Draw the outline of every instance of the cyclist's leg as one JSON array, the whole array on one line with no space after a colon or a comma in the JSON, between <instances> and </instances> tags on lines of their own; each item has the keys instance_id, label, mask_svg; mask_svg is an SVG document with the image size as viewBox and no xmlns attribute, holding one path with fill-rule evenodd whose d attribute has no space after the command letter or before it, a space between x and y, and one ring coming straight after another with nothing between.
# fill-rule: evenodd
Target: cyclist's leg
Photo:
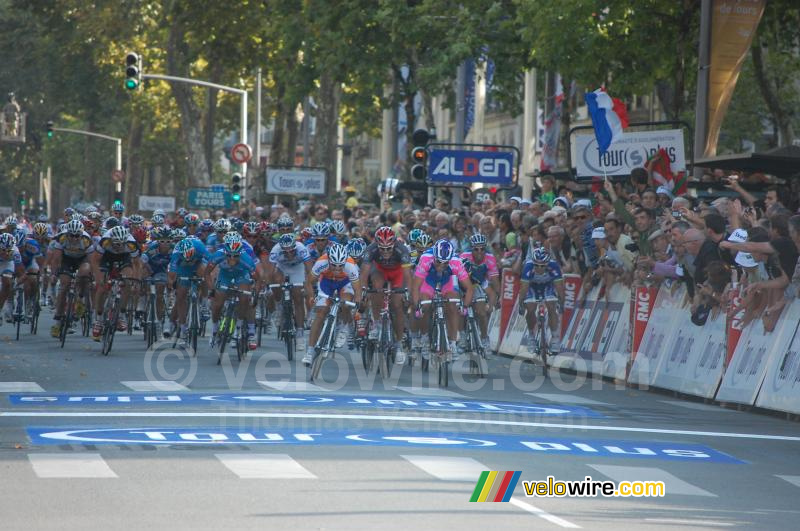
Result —
<instances>
[{"instance_id":1,"label":"cyclist's leg","mask_svg":"<svg viewBox=\"0 0 800 531\"><path fill-rule=\"evenodd\" d=\"M370 272L370 278L373 288L377 292L369 294L372 311L373 320L377 323L377 319L379 318L382 308L383 302L383 293L380 291L384 288L385 278L382 272L373 264L372 269ZM376 338L379 327L376 325L370 330L370 334L373 339Z\"/></svg>"},{"instance_id":2,"label":"cyclist's leg","mask_svg":"<svg viewBox=\"0 0 800 531\"><path fill-rule=\"evenodd\" d=\"M556 353L558 352L560 345L560 332L559 328L560 322L559 315L557 308L556 301L552 300L548 300L546 303L548 314L548 324L551 331L551 335L550 348L551 352Z\"/></svg>"},{"instance_id":3,"label":"cyclist's leg","mask_svg":"<svg viewBox=\"0 0 800 531\"><path fill-rule=\"evenodd\" d=\"M488 336L488 308L487 303L483 302L476 302L474 306L474 312L477 323L479 327L481 338L484 338Z\"/></svg>"},{"instance_id":4,"label":"cyclist's leg","mask_svg":"<svg viewBox=\"0 0 800 531\"><path fill-rule=\"evenodd\" d=\"M0 288L0 310L4 306L11 293L12 287L12 279L14 272L14 265L13 261L0 262L0 274L2 274L2 284Z\"/></svg>"}]
</instances>

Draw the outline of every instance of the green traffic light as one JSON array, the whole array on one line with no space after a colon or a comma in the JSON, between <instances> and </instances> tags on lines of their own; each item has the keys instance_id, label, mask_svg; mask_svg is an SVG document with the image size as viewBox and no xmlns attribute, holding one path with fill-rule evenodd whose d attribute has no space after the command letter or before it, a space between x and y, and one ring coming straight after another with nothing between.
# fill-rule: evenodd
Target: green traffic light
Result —
<instances>
[{"instance_id":1,"label":"green traffic light","mask_svg":"<svg viewBox=\"0 0 800 531\"><path fill-rule=\"evenodd\" d=\"M54 134L53 131L47 131L47 134L48 138L52 138Z\"/></svg>"},{"instance_id":2,"label":"green traffic light","mask_svg":"<svg viewBox=\"0 0 800 531\"><path fill-rule=\"evenodd\" d=\"M239 194L233 194L232 196L232 200L236 202L240 201L241 197L241 195Z\"/></svg>"},{"instance_id":3,"label":"green traffic light","mask_svg":"<svg viewBox=\"0 0 800 531\"><path fill-rule=\"evenodd\" d=\"M129 90L134 90L138 87L138 82L134 79L127 79L125 83L126 88Z\"/></svg>"}]
</instances>

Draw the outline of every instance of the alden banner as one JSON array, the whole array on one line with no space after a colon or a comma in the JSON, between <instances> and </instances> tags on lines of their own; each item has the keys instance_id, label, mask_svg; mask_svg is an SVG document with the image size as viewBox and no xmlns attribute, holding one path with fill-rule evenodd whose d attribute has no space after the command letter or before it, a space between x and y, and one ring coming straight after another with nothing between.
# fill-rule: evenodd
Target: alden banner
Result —
<instances>
[{"instance_id":1,"label":"alden banner","mask_svg":"<svg viewBox=\"0 0 800 531\"><path fill-rule=\"evenodd\" d=\"M746 58L765 7L766 0L714 0L713 4L708 103L708 129L705 156L712 156L716 154L719 132L734 90L743 63Z\"/></svg>"}]
</instances>

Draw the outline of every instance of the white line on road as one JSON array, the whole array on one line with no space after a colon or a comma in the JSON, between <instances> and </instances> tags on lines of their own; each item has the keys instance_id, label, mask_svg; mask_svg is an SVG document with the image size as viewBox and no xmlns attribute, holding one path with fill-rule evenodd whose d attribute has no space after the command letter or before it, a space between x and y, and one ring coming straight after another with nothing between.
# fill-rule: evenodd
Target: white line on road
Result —
<instances>
[{"instance_id":1,"label":"white line on road","mask_svg":"<svg viewBox=\"0 0 800 531\"><path fill-rule=\"evenodd\" d=\"M416 396L425 396L439 398L443 397L452 398L468 398L464 395L443 389L431 388L421 388L397 386L393 388Z\"/></svg>"},{"instance_id":2,"label":"white line on road","mask_svg":"<svg viewBox=\"0 0 800 531\"><path fill-rule=\"evenodd\" d=\"M233 454L215 454L216 458L231 471L241 478L246 479L316 479L316 476L286 454L268 454L237 453Z\"/></svg>"},{"instance_id":3,"label":"white line on road","mask_svg":"<svg viewBox=\"0 0 800 531\"><path fill-rule=\"evenodd\" d=\"M786 475L777 475L775 476L786 481L793 484L794 485L800 487L800 476Z\"/></svg>"},{"instance_id":4,"label":"white line on road","mask_svg":"<svg viewBox=\"0 0 800 531\"><path fill-rule=\"evenodd\" d=\"M44 389L35 382L0 382L0 393L19 392L44 392Z\"/></svg>"},{"instance_id":5,"label":"white line on road","mask_svg":"<svg viewBox=\"0 0 800 531\"><path fill-rule=\"evenodd\" d=\"M477 482L482 472L491 469L474 459L465 457L433 456L421 455L400 455L406 460L413 465L423 471L441 480L452 481Z\"/></svg>"},{"instance_id":6,"label":"white line on road","mask_svg":"<svg viewBox=\"0 0 800 531\"><path fill-rule=\"evenodd\" d=\"M701 526L716 527L733 527L739 525L736 523L707 520L678 519L668 518L646 518L643 520L650 522L667 524L672 525L677 525L697 527Z\"/></svg>"},{"instance_id":7,"label":"white line on road","mask_svg":"<svg viewBox=\"0 0 800 531\"><path fill-rule=\"evenodd\" d=\"M340 414L289 413L239 412L101 412L72 412L54 411L50 412L34 411L0 411L0 417L45 418L68 418L72 417L93 418L260 418L325 419L378 421L397 421L415 423L510 426L561 429L583 431L601 431L662 434L781 441L800 442L800 436L791 436L764 434L703 431L596 425L586 425L463 418L386 415Z\"/></svg>"},{"instance_id":8,"label":"white line on road","mask_svg":"<svg viewBox=\"0 0 800 531\"><path fill-rule=\"evenodd\" d=\"M610 404L575 395L554 393L525 393L525 394L549 401L564 404L574 404L597 405L610 405Z\"/></svg>"},{"instance_id":9,"label":"white line on road","mask_svg":"<svg viewBox=\"0 0 800 531\"><path fill-rule=\"evenodd\" d=\"M168 381L148 380L146 381L121 381L122 384L132 390L138 392L161 391L188 391L189 389L180 383L173 381Z\"/></svg>"},{"instance_id":10,"label":"white line on road","mask_svg":"<svg viewBox=\"0 0 800 531\"><path fill-rule=\"evenodd\" d=\"M59 453L28 454L28 458L37 476L41 478L114 478L118 477L98 453L67 454Z\"/></svg>"},{"instance_id":11,"label":"white line on road","mask_svg":"<svg viewBox=\"0 0 800 531\"><path fill-rule=\"evenodd\" d=\"M608 465L599 465L589 464L588 466L609 477L618 482L625 481L662 481L665 486L665 495L669 496L677 494L695 496L717 497L717 495L684 481L662 469L653 467L640 467Z\"/></svg>"},{"instance_id":12,"label":"white line on road","mask_svg":"<svg viewBox=\"0 0 800 531\"><path fill-rule=\"evenodd\" d=\"M326 392L331 390L308 382L280 381L258 381L259 384L265 387L280 391L303 391Z\"/></svg>"},{"instance_id":13,"label":"white line on road","mask_svg":"<svg viewBox=\"0 0 800 531\"><path fill-rule=\"evenodd\" d=\"M546 512L546 511L515 498L512 497L508 502L541 518L559 526L565 528L579 529L582 528L578 525Z\"/></svg>"}]
</instances>

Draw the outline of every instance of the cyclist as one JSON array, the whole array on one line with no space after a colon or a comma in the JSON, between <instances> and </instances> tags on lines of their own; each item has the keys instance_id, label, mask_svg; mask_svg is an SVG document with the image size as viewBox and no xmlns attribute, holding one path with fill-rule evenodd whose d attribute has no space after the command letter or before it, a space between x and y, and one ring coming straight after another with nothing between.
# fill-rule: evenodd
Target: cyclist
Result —
<instances>
[{"instance_id":1,"label":"cyclist","mask_svg":"<svg viewBox=\"0 0 800 531\"><path fill-rule=\"evenodd\" d=\"M216 251L217 246L221 246L224 237L232 228L230 223L227 219L223 218L217 221L214 226L214 233L210 234L209 235L206 240L206 246L209 253L212 254Z\"/></svg>"},{"instance_id":2,"label":"cyclist","mask_svg":"<svg viewBox=\"0 0 800 531\"><path fill-rule=\"evenodd\" d=\"M369 280L374 288L379 291L388 280L392 289L408 288L411 284L411 262L409 249L397 239L395 232L389 226L382 226L375 233L374 242L367 247L361 268L360 277ZM402 366L406 361L406 354L402 347L402 339L406 322L403 317L403 297L398 293L392 293L390 300L391 314L398 317L392 320L396 355L395 363ZM377 292L371 295L373 316L378 316L381 310L383 298L383 293ZM377 339L378 327L370 329L370 339Z\"/></svg>"},{"instance_id":3,"label":"cyclist","mask_svg":"<svg viewBox=\"0 0 800 531\"><path fill-rule=\"evenodd\" d=\"M141 258L144 269L144 278L152 279L156 287L156 300L157 328L163 322L165 312L164 295L167 279L167 272L172 256L172 242L170 229L163 227L154 227L150 233L150 241L146 246ZM141 307L137 309L137 322L143 317L145 297L140 297ZM161 334L157 329L156 336Z\"/></svg>"},{"instance_id":4,"label":"cyclist","mask_svg":"<svg viewBox=\"0 0 800 531\"><path fill-rule=\"evenodd\" d=\"M44 254L37 240L30 236L27 231L23 226L18 226L14 233L16 244L22 259L22 263L26 274L22 281L24 285L25 299L30 302L35 293L38 298L40 266L44 259Z\"/></svg>"},{"instance_id":5,"label":"cyclist","mask_svg":"<svg viewBox=\"0 0 800 531\"><path fill-rule=\"evenodd\" d=\"M348 241L346 247L349 256L359 268L361 267L366 249L366 244L363 239L359 238L355 238Z\"/></svg>"},{"instance_id":6,"label":"cyclist","mask_svg":"<svg viewBox=\"0 0 800 531\"><path fill-rule=\"evenodd\" d=\"M48 289L51 285L50 281L50 277L47 273L51 253L52 229L46 222L39 221L33 225L31 237L37 242L42 252L42 256L38 259L40 270L44 273L41 277L43 285L42 294L47 294ZM43 300L39 302L43 306L48 302Z\"/></svg>"},{"instance_id":7,"label":"cyclist","mask_svg":"<svg viewBox=\"0 0 800 531\"><path fill-rule=\"evenodd\" d=\"M419 258L424 254L430 254L432 251L433 240L428 234L423 232L423 233L419 235L415 241L415 246L416 256L414 259L412 256L412 263L415 267L419 262Z\"/></svg>"},{"instance_id":8,"label":"cyclist","mask_svg":"<svg viewBox=\"0 0 800 531\"><path fill-rule=\"evenodd\" d=\"M473 286L461 260L455 256L455 249L452 243L446 239L441 239L434 244L432 253L426 253L422 255L415 271L415 275L412 287L412 306L419 309L421 300L431 300L435 293L435 287L439 286L443 297L458 292L460 287L464 294L463 299L463 306L468 307L471 303L473 296ZM450 362L455 356L454 348L457 338L460 314L453 303L445 303L445 311L447 326L447 356ZM417 309L416 316L422 318L421 328L424 335L428 333L430 305L425 305L421 311ZM417 337L417 348L422 349L423 357L427 359L427 342L419 343L423 338Z\"/></svg>"},{"instance_id":9,"label":"cyclist","mask_svg":"<svg viewBox=\"0 0 800 531\"><path fill-rule=\"evenodd\" d=\"M144 249L148 237L148 233L144 225L144 217L138 214L133 214L128 219L128 228L137 243L141 249Z\"/></svg>"},{"instance_id":10,"label":"cyclist","mask_svg":"<svg viewBox=\"0 0 800 531\"><path fill-rule=\"evenodd\" d=\"M221 311L227 296L226 292L228 288L235 287L241 290L246 290L253 282L252 276L255 271L255 264L245 252L243 242L231 240L222 244L220 248L211 256L205 274L210 289L211 278L210 273L218 267L219 271L216 283L216 291L212 303L212 330L211 343L213 347L219 328L219 322ZM239 319L245 319L248 312L250 296L242 293L239 303ZM248 320L248 348L253 351L257 346L255 335L255 324L253 320Z\"/></svg>"},{"instance_id":11,"label":"cyclist","mask_svg":"<svg viewBox=\"0 0 800 531\"><path fill-rule=\"evenodd\" d=\"M189 213L184 216L184 229L188 235L197 235L198 230L201 221L199 216L194 213Z\"/></svg>"},{"instance_id":12,"label":"cyclist","mask_svg":"<svg viewBox=\"0 0 800 531\"><path fill-rule=\"evenodd\" d=\"M103 312L106 293L105 277L118 275L124 278L134 278L134 269L139 269L139 248L134 239L126 228L121 226L116 226L106 231L94 247L95 252L90 255L90 260L95 280L95 295L94 306L96 314L92 332L94 341L100 341L103 327ZM128 281L124 281L121 299L121 308L126 308L128 298L130 294L130 287ZM116 324L118 331L126 331L126 326L123 321L119 320Z\"/></svg>"},{"instance_id":13,"label":"cyclist","mask_svg":"<svg viewBox=\"0 0 800 531\"><path fill-rule=\"evenodd\" d=\"M294 222L291 217L287 215L283 215L277 219L277 224L279 236L283 234L291 234L294 230Z\"/></svg>"},{"instance_id":14,"label":"cyclist","mask_svg":"<svg viewBox=\"0 0 800 531\"><path fill-rule=\"evenodd\" d=\"M480 287L486 294L489 303L475 303L475 316L480 328L481 336L481 341L483 348L488 350L489 341L488 336L488 320L491 309L495 307L499 292L499 272L495 257L486 251L487 239L483 234L475 233L470 238L471 251L462 253L460 257L463 262L473 284Z\"/></svg>"},{"instance_id":15,"label":"cyclist","mask_svg":"<svg viewBox=\"0 0 800 531\"><path fill-rule=\"evenodd\" d=\"M11 300L12 290L12 277L21 278L24 273L24 268L22 264L22 258L16 244L14 236L8 233L2 233L0 236L0 272L2 283L0 290L0 309L4 306L6 302Z\"/></svg>"},{"instance_id":16,"label":"cyclist","mask_svg":"<svg viewBox=\"0 0 800 531\"><path fill-rule=\"evenodd\" d=\"M124 217L124 213L125 209L123 202L116 202L112 205L111 212L112 216L118 220L122 225L127 218Z\"/></svg>"},{"instance_id":17,"label":"cyclist","mask_svg":"<svg viewBox=\"0 0 800 531\"><path fill-rule=\"evenodd\" d=\"M308 247L309 252L312 259L315 260L322 256L326 251L328 246L331 242L331 228L329 224L325 222L318 222L311 229L311 236L313 239L313 244Z\"/></svg>"},{"instance_id":18,"label":"cyclist","mask_svg":"<svg viewBox=\"0 0 800 531\"><path fill-rule=\"evenodd\" d=\"M282 234L277 243L271 250L265 271L270 283L277 284L282 284L288 275L290 284L300 284L305 283L307 275L310 274L313 263L308 249L301 243L296 241L292 234ZM305 307L300 286L292 286L291 295L295 312L295 322L297 330L296 347L299 352L306 349L304 333ZM276 320L278 316L274 309L274 301L282 300L283 296L280 287L274 290L274 296L270 299L273 306L269 309Z\"/></svg>"},{"instance_id":19,"label":"cyclist","mask_svg":"<svg viewBox=\"0 0 800 531\"><path fill-rule=\"evenodd\" d=\"M338 292L342 299L354 302L360 306L361 291L358 266L348 257L348 252L344 245L334 243L329 246L327 253L323 255L314 263L309 276L309 283L319 281L317 298L315 304L317 308L310 332L308 346L302 361L305 365L311 365L314 355L314 348L319 337L323 322L329 311L329 298ZM335 340L336 347L342 347L347 340L348 330L352 319L349 306L344 305L341 309L341 317ZM310 284L307 288L307 293L311 294Z\"/></svg>"},{"instance_id":20,"label":"cyclist","mask_svg":"<svg viewBox=\"0 0 800 531\"><path fill-rule=\"evenodd\" d=\"M68 275L77 271L77 286L76 317L82 317L87 308L83 302L86 290L90 280L91 268L87 258L93 250L94 243L89 233L85 231L82 222L76 220L68 222L63 231L56 235L54 239L52 262L52 270L56 271L61 283L56 300L55 317L56 323L51 329L51 336L58 338L60 330L59 321L64 317L66 292L69 285L69 279Z\"/></svg>"},{"instance_id":21,"label":"cyclist","mask_svg":"<svg viewBox=\"0 0 800 531\"><path fill-rule=\"evenodd\" d=\"M201 221L198 226L198 230L195 235L197 237L203 242L205 243L209 235L213 233L214 227L214 222L208 218Z\"/></svg>"},{"instance_id":22,"label":"cyclist","mask_svg":"<svg viewBox=\"0 0 800 531\"><path fill-rule=\"evenodd\" d=\"M183 345L187 346L187 319L190 281L179 278L204 277L206 269L210 256L204 244L198 238L186 238L175 245L170 257L168 267L168 279L170 285L176 286L175 304L170 315L170 322L171 326L169 330L164 329L164 337L169 338L176 329L176 322L180 325L179 335L182 339ZM205 304L205 288L201 285L198 295L198 301L200 308L201 319L207 319L208 310Z\"/></svg>"},{"instance_id":23,"label":"cyclist","mask_svg":"<svg viewBox=\"0 0 800 531\"><path fill-rule=\"evenodd\" d=\"M335 220L330 223L330 225L332 236L332 241L344 245L348 242L348 232L346 226L344 222L340 220Z\"/></svg>"},{"instance_id":24,"label":"cyclist","mask_svg":"<svg viewBox=\"0 0 800 531\"><path fill-rule=\"evenodd\" d=\"M548 311L548 323L551 333L550 352L557 355L560 345L558 310L556 306L557 301L563 308L564 296L563 277L557 261L553 260L548 250L543 247L533 249L532 256L524 264L521 276L520 294L526 294L525 298L531 298L544 301ZM536 302L530 302L524 305L520 303L520 314L527 310L527 321L531 348L534 348L536 321Z\"/></svg>"}]
</instances>

